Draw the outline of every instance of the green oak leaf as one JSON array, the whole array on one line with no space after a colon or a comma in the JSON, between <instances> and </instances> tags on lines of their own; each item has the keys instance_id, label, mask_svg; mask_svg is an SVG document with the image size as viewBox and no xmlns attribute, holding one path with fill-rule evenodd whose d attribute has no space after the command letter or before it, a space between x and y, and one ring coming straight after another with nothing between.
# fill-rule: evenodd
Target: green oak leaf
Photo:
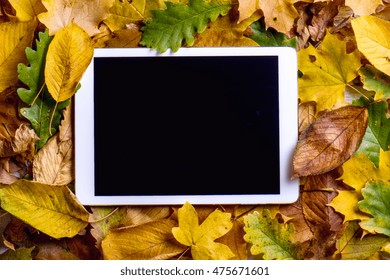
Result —
<instances>
[{"instance_id":1,"label":"green oak leaf","mask_svg":"<svg viewBox=\"0 0 390 280\"><path fill-rule=\"evenodd\" d=\"M364 199L358 202L358 206L360 210L373 216L367 220L360 221L360 226L364 229L371 233L381 233L390 236L390 185L388 182L387 184L381 181L372 181L367 183L365 187L362 190L362 194Z\"/></svg>"},{"instance_id":2,"label":"green oak leaf","mask_svg":"<svg viewBox=\"0 0 390 280\"><path fill-rule=\"evenodd\" d=\"M22 63L18 63L18 76L19 80L29 87L29 89L22 88L18 88L17 92L21 100L27 104L31 104L37 96L41 89L44 84L44 70L46 58L46 54L51 41L54 38L48 35L48 28L44 33L40 32L38 36L39 36L39 40L36 40L37 51L36 51L29 47L25 48L26 56L30 64L30 67Z\"/></svg>"},{"instance_id":3,"label":"green oak leaf","mask_svg":"<svg viewBox=\"0 0 390 280\"><path fill-rule=\"evenodd\" d=\"M263 258L266 260L270 260L274 259L276 260L299 259L298 254L298 246L290 240L293 240L294 231L294 227L291 223L287 225L279 223L277 219L271 217L271 213L268 209L264 209L261 214L257 212L255 212L244 217L244 224L245 222L244 230L246 233L244 236L244 240L252 245L249 251L254 255L263 254Z\"/></svg>"},{"instance_id":4,"label":"green oak leaf","mask_svg":"<svg viewBox=\"0 0 390 280\"><path fill-rule=\"evenodd\" d=\"M35 248L36 247L32 247L30 248L18 248L14 250L8 249L10 250L8 250L2 254L0 254L0 260L32 260L32 252Z\"/></svg>"},{"instance_id":5,"label":"green oak leaf","mask_svg":"<svg viewBox=\"0 0 390 280\"><path fill-rule=\"evenodd\" d=\"M209 21L214 21L221 15L223 16L227 14L231 7L226 1L218 0L207 2L203 0L189 0L189 4L166 2L167 9L163 10L153 10L151 11L153 18L142 27L143 35L140 44L150 48L155 49L160 53L164 53L167 49L171 48L174 53L181 47L184 41L185 41L188 46L192 46L194 42L194 37L195 33L202 33L206 28Z\"/></svg>"},{"instance_id":6,"label":"green oak leaf","mask_svg":"<svg viewBox=\"0 0 390 280\"><path fill-rule=\"evenodd\" d=\"M297 48L298 42L297 38L295 37L288 39L286 35L282 33L276 31L275 29L271 28L266 29L265 26L263 19L253 23L250 26L254 34L254 35L250 37L252 39L257 42L260 46L287 46L295 48Z\"/></svg>"},{"instance_id":7,"label":"green oak leaf","mask_svg":"<svg viewBox=\"0 0 390 280\"><path fill-rule=\"evenodd\" d=\"M367 66L360 68L359 73L365 89L370 90L375 92L375 99L388 98L390 97L390 77L377 69L371 65L365 65Z\"/></svg>"}]
</instances>

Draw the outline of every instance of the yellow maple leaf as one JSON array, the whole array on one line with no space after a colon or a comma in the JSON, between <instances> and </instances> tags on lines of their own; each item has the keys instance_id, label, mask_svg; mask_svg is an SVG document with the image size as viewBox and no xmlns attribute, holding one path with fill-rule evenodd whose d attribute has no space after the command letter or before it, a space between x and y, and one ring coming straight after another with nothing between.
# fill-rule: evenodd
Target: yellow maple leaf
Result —
<instances>
[{"instance_id":1,"label":"yellow maple leaf","mask_svg":"<svg viewBox=\"0 0 390 280\"><path fill-rule=\"evenodd\" d=\"M238 10L239 12L239 18L238 22L241 22L246 19L253 15L255 12L261 9L260 4L261 1L259 0L238 0L239 4Z\"/></svg>"},{"instance_id":2,"label":"yellow maple leaf","mask_svg":"<svg viewBox=\"0 0 390 280\"><path fill-rule=\"evenodd\" d=\"M375 13L376 8L380 5L383 4L382 0L376 0L364 1L364 5L361 0L345 0L345 5L350 7L354 12L355 15L363 16L368 15Z\"/></svg>"},{"instance_id":3,"label":"yellow maple leaf","mask_svg":"<svg viewBox=\"0 0 390 280\"><path fill-rule=\"evenodd\" d=\"M264 13L264 16L266 27L267 28L271 27L282 33L287 34L293 28L295 20L299 15L294 5L295 2L298 2L298 0L262 0L260 5Z\"/></svg>"},{"instance_id":4,"label":"yellow maple leaf","mask_svg":"<svg viewBox=\"0 0 390 280\"><path fill-rule=\"evenodd\" d=\"M20 21L29 21L33 19L39 14L46 11L46 10L41 1L42 0L9 0L11 6L15 9L16 13L16 18Z\"/></svg>"},{"instance_id":5,"label":"yellow maple leaf","mask_svg":"<svg viewBox=\"0 0 390 280\"><path fill-rule=\"evenodd\" d=\"M20 63L26 63L27 61L25 51L26 47L31 46L37 22L33 20L26 22L10 22L0 23L0 37L2 41L0 44L0 93L7 88L17 82L18 78L17 65Z\"/></svg>"},{"instance_id":6,"label":"yellow maple leaf","mask_svg":"<svg viewBox=\"0 0 390 280\"><path fill-rule=\"evenodd\" d=\"M49 46L46 59L45 76L46 84L49 92L57 102L61 102L70 98L75 92L81 78L92 59L94 50L90 38L87 33L76 24L72 23L58 32Z\"/></svg>"},{"instance_id":7,"label":"yellow maple leaf","mask_svg":"<svg viewBox=\"0 0 390 280\"><path fill-rule=\"evenodd\" d=\"M373 16L364 16L355 19L351 21L352 27L354 31L358 47L358 48L364 55L373 65L375 67L384 73L390 76L390 40L388 35L390 28L390 22Z\"/></svg>"},{"instance_id":8,"label":"yellow maple leaf","mask_svg":"<svg viewBox=\"0 0 390 280\"><path fill-rule=\"evenodd\" d=\"M46 7L47 11L38 15L38 19L49 29L49 35L53 36L61 29L74 22L84 29L90 36L92 36L100 32L98 28L99 23L109 16L108 10L112 5L115 0L42 0L43 5Z\"/></svg>"},{"instance_id":9,"label":"yellow maple leaf","mask_svg":"<svg viewBox=\"0 0 390 280\"><path fill-rule=\"evenodd\" d=\"M355 155L343 164L343 174L339 179L344 180L342 181L355 189L350 191L339 190L337 196L333 199L329 205L334 208L337 212L341 213L345 216L344 221L357 220L355 219L364 220L370 218L370 215L364 213L358 209L358 202L363 199L361 191L369 180L375 180L390 181L390 151L386 151L380 150L380 157L379 166L378 168L361 152Z\"/></svg>"},{"instance_id":10,"label":"yellow maple leaf","mask_svg":"<svg viewBox=\"0 0 390 280\"><path fill-rule=\"evenodd\" d=\"M179 227L174 227L172 230L173 235L178 242L184 245L191 247L191 253L194 260L224 260L231 259L234 255L228 246L214 241L215 239L219 238L229 232L233 225L231 221L231 214L216 210L207 217L200 226L198 222L198 216L194 207L187 201L178 211L178 215Z\"/></svg>"},{"instance_id":11,"label":"yellow maple leaf","mask_svg":"<svg viewBox=\"0 0 390 280\"><path fill-rule=\"evenodd\" d=\"M298 80L299 90L299 97L302 103L313 101L317 102L317 113L322 111L331 109L336 105L340 105L345 104L344 99L344 92L347 85L358 75L357 71L361 67L359 50L356 50L348 55L346 52L346 43L340 40L334 35L327 31L326 35L319 49L317 49L310 45L306 49L301 49L298 53L298 68L304 75Z\"/></svg>"}]
</instances>

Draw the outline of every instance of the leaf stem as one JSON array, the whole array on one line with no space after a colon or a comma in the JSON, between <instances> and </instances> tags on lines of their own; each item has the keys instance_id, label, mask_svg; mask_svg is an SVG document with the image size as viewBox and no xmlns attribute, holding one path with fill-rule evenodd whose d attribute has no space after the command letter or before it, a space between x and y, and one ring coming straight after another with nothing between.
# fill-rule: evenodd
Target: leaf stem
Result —
<instances>
[{"instance_id":1,"label":"leaf stem","mask_svg":"<svg viewBox=\"0 0 390 280\"><path fill-rule=\"evenodd\" d=\"M52 123L55 113L57 109L58 103L58 101L56 101L56 103L51 115L49 126L49 135L52 136L51 127L52 127Z\"/></svg>"},{"instance_id":2,"label":"leaf stem","mask_svg":"<svg viewBox=\"0 0 390 280\"><path fill-rule=\"evenodd\" d=\"M43 89L46 84L46 82L44 82L41 87L37 94L30 105L32 106L32 104L33 106L38 97L41 93Z\"/></svg>"}]
</instances>

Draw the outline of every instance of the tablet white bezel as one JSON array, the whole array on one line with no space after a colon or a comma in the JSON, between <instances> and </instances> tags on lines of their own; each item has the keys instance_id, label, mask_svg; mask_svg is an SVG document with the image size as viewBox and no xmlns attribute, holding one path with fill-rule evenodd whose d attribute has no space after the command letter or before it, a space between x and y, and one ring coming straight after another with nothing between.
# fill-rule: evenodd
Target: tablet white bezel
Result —
<instances>
[{"instance_id":1,"label":"tablet white bezel","mask_svg":"<svg viewBox=\"0 0 390 280\"><path fill-rule=\"evenodd\" d=\"M290 47L210 47L205 48L181 48L176 52L167 52L162 54L148 48L103 48L94 50L94 57L115 57L174 56L279 56L279 104L280 158L280 194L274 195L265 194L255 195L181 195L147 196L94 196L94 96L94 80L93 75L94 63L93 59L83 76L80 89L75 95L75 168L76 178L75 193L79 201L85 205L182 205L187 201L193 204L283 204L295 202L299 196L299 179L291 179L291 161L298 135L297 105L298 100L297 71L297 63L296 50Z\"/></svg>"}]
</instances>

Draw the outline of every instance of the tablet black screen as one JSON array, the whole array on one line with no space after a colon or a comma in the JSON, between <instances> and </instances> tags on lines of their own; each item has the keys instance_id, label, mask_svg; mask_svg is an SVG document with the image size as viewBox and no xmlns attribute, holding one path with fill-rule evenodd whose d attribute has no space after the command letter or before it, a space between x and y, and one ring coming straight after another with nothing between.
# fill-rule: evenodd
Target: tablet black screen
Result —
<instances>
[{"instance_id":1,"label":"tablet black screen","mask_svg":"<svg viewBox=\"0 0 390 280\"><path fill-rule=\"evenodd\" d=\"M279 130L278 91L278 56L184 57L94 57L95 162L95 196L124 195L177 195L252 194L279 194Z\"/></svg>"}]
</instances>

